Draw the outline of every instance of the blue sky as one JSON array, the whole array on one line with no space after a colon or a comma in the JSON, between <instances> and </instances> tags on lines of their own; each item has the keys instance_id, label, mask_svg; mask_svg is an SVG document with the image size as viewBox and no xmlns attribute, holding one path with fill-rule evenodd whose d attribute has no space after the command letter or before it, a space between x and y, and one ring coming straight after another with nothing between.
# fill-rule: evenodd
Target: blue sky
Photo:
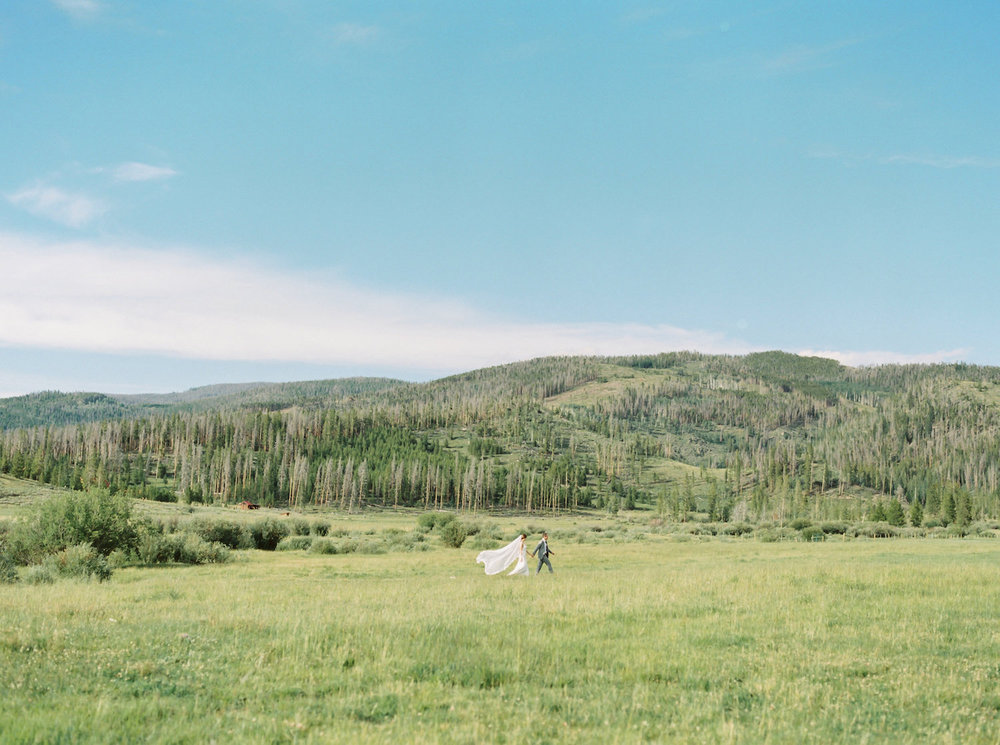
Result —
<instances>
[{"instance_id":1,"label":"blue sky","mask_svg":"<svg viewBox=\"0 0 1000 745\"><path fill-rule=\"evenodd\" d=\"M39 390L168 391L219 382L384 375L414 380L549 354L649 353L681 349L738 354L764 349L823 354L853 365L956 360L1000 365L997 333L1000 217L999 5L985 2L481 2L7 0L0 9L0 396Z\"/></svg>"}]
</instances>

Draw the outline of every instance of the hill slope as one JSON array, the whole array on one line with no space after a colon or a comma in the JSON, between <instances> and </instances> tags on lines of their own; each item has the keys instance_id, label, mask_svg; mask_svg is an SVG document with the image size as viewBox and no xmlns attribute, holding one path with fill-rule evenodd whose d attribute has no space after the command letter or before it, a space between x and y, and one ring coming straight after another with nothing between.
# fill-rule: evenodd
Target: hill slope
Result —
<instances>
[{"instance_id":1,"label":"hill slope","mask_svg":"<svg viewBox=\"0 0 1000 745\"><path fill-rule=\"evenodd\" d=\"M195 388L184 392L164 394L121 394L44 392L0 400L0 430L46 426L54 427L108 420L130 419L154 414L247 408L283 409L293 406L323 406L342 399L407 385L404 381L379 378L349 378L343 379L280 383L265 383L223 384Z\"/></svg>"},{"instance_id":2,"label":"hill slope","mask_svg":"<svg viewBox=\"0 0 1000 745\"><path fill-rule=\"evenodd\" d=\"M474 371L425 384L403 384L396 381L328 381L258 388L206 389L173 399L110 399L126 407L117 420L76 428L9 432L0 439L0 471L80 488L96 484L169 498L357 509L366 506L418 505L427 508L552 510L643 505L668 517L751 520L856 519L918 508L946 522L1000 516L1000 369L960 365L922 365L851 369L830 360L770 352L737 357L680 353L620 358L547 358Z\"/></svg>"}]
</instances>

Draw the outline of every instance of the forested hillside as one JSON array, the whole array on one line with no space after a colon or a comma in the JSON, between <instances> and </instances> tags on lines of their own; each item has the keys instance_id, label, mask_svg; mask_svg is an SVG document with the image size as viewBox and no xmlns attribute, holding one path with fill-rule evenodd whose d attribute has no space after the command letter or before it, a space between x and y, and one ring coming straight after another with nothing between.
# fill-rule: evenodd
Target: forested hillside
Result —
<instances>
[{"instance_id":1,"label":"forested hillside","mask_svg":"<svg viewBox=\"0 0 1000 745\"><path fill-rule=\"evenodd\" d=\"M379 378L350 378L346 379L280 383L252 383L204 386L179 393L118 395L98 393L64 393L51 391L10 398L0 399L0 430L43 426L56 427L64 425L147 416L159 413L189 412L252 407L275 410L296 406L324 406L342 399L406 385L403 381Z\"/></svg>"},{"instance_id":2,"label":"forested hillside","mask_svg":"<svg viewBox=\"0 0 1000 745\"><path fill-rule=\"evenodd\" d=\"M467 510L515 509L529 511L647 508L670 520L781 521L798 519L966 522L1000 514L1000 369L960 365L916 365L850 369L829 360L773 352L737 357L680 353L624 358L548 358L476 371L424 384L361 380L212 390L176 399L81 398L78 423L41 393L34 416L52 418L48 426L9 428L0 435L0 472L79 489L96 486L163 500L241 502L318 509L415 506ZM107 406L99 421L89 421L86 407Z\"/></svg>"}]
</instances>

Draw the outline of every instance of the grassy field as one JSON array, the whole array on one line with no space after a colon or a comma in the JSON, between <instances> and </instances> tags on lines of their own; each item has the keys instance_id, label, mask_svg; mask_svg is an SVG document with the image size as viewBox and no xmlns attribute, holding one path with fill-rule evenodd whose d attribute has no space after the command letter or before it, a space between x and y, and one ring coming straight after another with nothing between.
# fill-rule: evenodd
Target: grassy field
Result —
<instances>
[{"instance_id":1,"label":"grassy field","mask_svg":"<svg viewBox=\"0 0 1000 745\"><path fill-rule=\"evenodd\" d=\"M474 562L475 550L437 547L422 553L318 556L301 552L240 552L226 565L121 569L106 584L65 580L49 585L0 585L0 743L356 743L360 742L547 743L731 742L736 743L920 742L995 743L1000 736L999 542L983 538L794 543L656 536L633 542L559 543L560 524L550 522L557 574L526 578L486 577Z\"/></svg>"}]
</instances>

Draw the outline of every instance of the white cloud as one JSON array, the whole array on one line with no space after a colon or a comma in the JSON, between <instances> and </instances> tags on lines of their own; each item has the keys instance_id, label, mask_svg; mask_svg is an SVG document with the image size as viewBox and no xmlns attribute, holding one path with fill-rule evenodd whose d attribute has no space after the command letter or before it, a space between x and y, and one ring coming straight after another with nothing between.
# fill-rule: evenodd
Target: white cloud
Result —
<instances>
[{"instance_id":1,"label":"white cloud","mask_svg":"<svg viewBox=\"0 0 1000 745\"><path fill-rule=\"evenodd\" d=\"M156 166L138 162L127 162L119 165L113 169L113 178L120 182L137 182L166 179L177 175L177 171L169 167L161 166Z\"/></svg>"},{"instance_id":2,"label":"white cloud","mask_svg":"<svg viewBox=\"0 0 1000 745\"><path fill-rule=\"evenodd\" d=\"M52 0L53 4L61 10L76 18L81 19L90 18L95 16L103 10L103 4L95 0Z\"/></svg>"},{"instance_id":3,"label":"white cloud","mask_svg":"<svg viewBox=\"0 0 1000 745\"><path fill-rule=\"evenodd\" d=\"M299 274L238 259L213 259L185 250L160 250L87 241L47 241L0 231L0 266L4 267L5 281L0 287L0 346L178 357L199 360L308 363L377 369L404 368L448 373L549 355L625 355L690 350L713 354L743 354L762 349L716 332L685 329L663 324L621 323L544 323L489 317L462 303L417 295L363 290L333 276ZM851 366L958 361L969 356L968 348L911 354L882 351L802 350L798 354L831 358Z\"/></svg>"},{"instance_id":4,"label":"white cloud","mask_svg":"<svg viewBox=\"0 0 1000 745\"><path fill-rule=\"evenodd\" d=\"M0 289L0 345L113 353L154 354L205 360L281 361L376 367L402 367L451 372L548 355L630 354L690 349L713 353L739 354L754 350L749 346L716 333L687 330L666 325L593 323L538 323L488 318L466 305L414 295L390 294L358 289L337 278L299 275L234 260L211 259L181 250L168 251L105 245L88 241L54 243L0 232L0 266L5 266L5 281Z\"/></svg>"},{"instance_id":5,"label":"white cloud","mask_svg":"<svg viewBox=\"0 0 1000 745\"><path fill-rule=\"evenodd\" d=\"M1000 168L1000 159L993 159L974 156L949 156L927 155L899 154L877 158L880 163L888 165L917 165L945 169L964 168L968 167L975 168Z\"/></svg>"},{"instance_id":6,"label":"white cloud","mask_svg":"<svg viewBox=\"0 0 1000 745\"><path fill-rule=\"evenodd\" d=\"M919 166L942 169L972 168L985 169L1000 168L1000 159L977 156L958 156L927 154L912 154L900 153L889 155L861 154L847 152L831 148L815 148L808 155L813 158L822 159L839 160L852 165L859 165L863 163L875 163L880 165Z\"/></svg>"},{"instance_id":7,"label":"white cloud","mask_svg":"<svg viewBox=\"0 0 1000 745\"><path fill-rule=\"evenodd\" d=\"M882 350L858 351L808 350L801 350L796 353L803 356L823 357L836 360L842 364L853 367L889 364L927 364L955 362L968 358L971 350L966 348L960 348L926 353L908 354Z\"/></svg>"},{"instance_id":8,"label":"white cloud","mask_svg":"<svg viewBox=\"0 0 1000 745\"><path fill-rule=\"evenodd\" d=\"M334 25L330 30L330 37L335 46L363 46L373 43L380 35L380 29L376 26L347 22Z\"/></svg>"},{"instance_id":9,"label":"white cloud","mask_svg":"<svg viewBox=\"0 0 1000 745\"><path fill-rule=\"evenodd\" d=\"M790 48L779 54L761 62L762 68L766 73L791 73L808 71L833 66L836 52L859 44L863 40L854 38L840 40L824 45L800 45Z\"/></svg>"},{"instance_id":10,"label":"white cloud","mask_svg":"<svg viewBox=\"0 0 1000 745\"><path fill-rule=\"evenodd\" d=\"M59 188L38 183L6 195L7 201L14 206L25 210L35 215L75 228L83 227L105 213L108 208L104 202L78 193L70 193Z\"/></svg>"}]
</instances>

